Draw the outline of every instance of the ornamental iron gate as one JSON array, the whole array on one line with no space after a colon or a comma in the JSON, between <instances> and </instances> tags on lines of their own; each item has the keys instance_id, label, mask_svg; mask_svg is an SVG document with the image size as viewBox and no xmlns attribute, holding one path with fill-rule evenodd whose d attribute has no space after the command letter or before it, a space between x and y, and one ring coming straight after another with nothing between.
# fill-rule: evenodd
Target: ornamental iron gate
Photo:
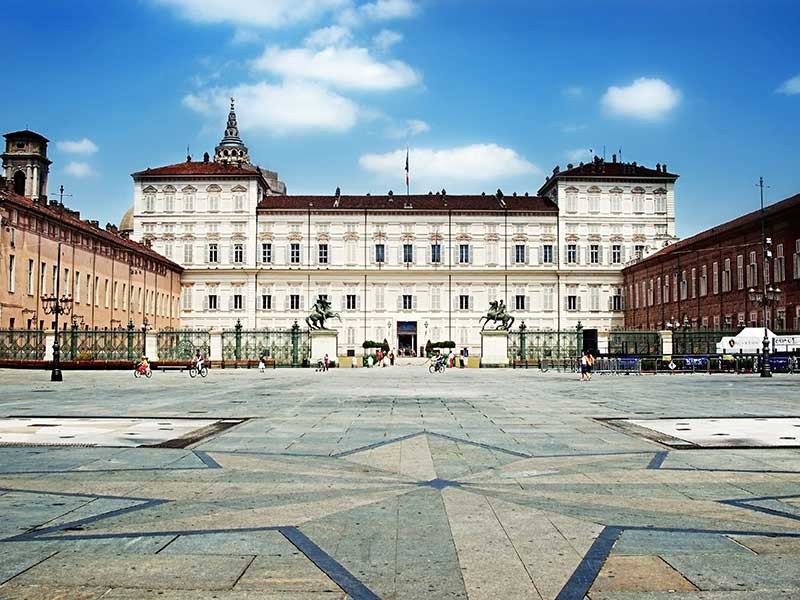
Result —
<instances>
[{"instance_id":1,"label":"ornamental iron gate","mask_svg":"<svg viewBox=\"0 0 800 600\"><path fill-rule=\"evenodd\" d=\"M608 354L613 356L646 355L661 355L662 351L660 337L658 331L611 331L609 334L609 347Z\"/></svg>"},{"instance_id":2,"label":"ornamental iron gate","mask_svg":"<svg viewBox=\"0 0 800 600\"><path fill-rule=\"evenodd\" d=\"M141 354L144 348L144 333L133 328L92 330L82 329L74 326L60 333L60 347L62 360L83 361L106 360L118 360L133 361Z\"/></svg>"},{"instance_id":3,"label":"ornamental iron gate","mask_svg":"<svg viewBox=\"0 0 800 600\"><path fill-rule=\"evenodd\" d=\"M673 354L680 355L703 354L717 354L717 344L721 342L722 338L728 336L736 336L738 331L680 330L673 331Z\"/></svg>"},{"instance_id":4,"label":"ornamental iron gate","mask_svg":"<svg viewBox=\"0 0 800 600\"><path fill-rule=\"evenodd\" d=\"M0 359L14 359L43 360L45 353L45 338L43 330L27 329L22 330L9 329L5 330L0 330Z\"/></svg>"},{"instance_id":5,"label":"ornamental iron gate","mask_svg":"<svg viewBox=\"0 0 800 600\"><path fill-rule=\"evenodd\" d=\"M583 348L583 333L581 329L562 331L545 331L527 330L523 323L517 331L509 331L509 338L508 343L510 360L527 360L536 361L544 359L551 360L565 360L578 358Z\"/></svg>"},{"instance_id":6,"label":"ornamental iron gate","mask_svg":"<svg viewBox=\"0 0 800 600\"><path fill-rule=\"evenodd\" d=\"M207 359L210 354L210 332L201 330L160 330L157 335L157 345L159 361L191 361L198 349Z\"/></svg>"},{"instance_id":7,"label":"ornamental iron gate","mask_svg":"<svg viewBox=\"0 0 800 600\"><path fill-rule=\"evenodd\" d=\"M239 322L233 330L224 330L222 334L222 345L223 361L234 361L259 360L262 355L274 361L276 366L287 367L309 366L311 350L310 331L301 329L296 323L291 329L279 330L244 330Z\"/></svg>"}]
</instances>

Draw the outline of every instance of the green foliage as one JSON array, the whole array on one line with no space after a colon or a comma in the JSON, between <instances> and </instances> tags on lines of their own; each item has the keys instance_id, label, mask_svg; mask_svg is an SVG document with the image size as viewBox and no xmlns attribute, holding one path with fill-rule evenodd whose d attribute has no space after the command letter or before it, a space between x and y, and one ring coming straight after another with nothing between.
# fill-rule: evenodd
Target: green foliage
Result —
<instances>
[{"instance_id":1,"label":"green foliage","mask_svg":"<svg viewBox=\"0 0 800 600\"><path fill-rule=\"evenodd\" d=\"M441 341L439 342L435 342L431 343L431 348L455 348L455 342L451 341ZM427 347L426 345L426 349L427 351Z\"/></svg>"}]
</instances>

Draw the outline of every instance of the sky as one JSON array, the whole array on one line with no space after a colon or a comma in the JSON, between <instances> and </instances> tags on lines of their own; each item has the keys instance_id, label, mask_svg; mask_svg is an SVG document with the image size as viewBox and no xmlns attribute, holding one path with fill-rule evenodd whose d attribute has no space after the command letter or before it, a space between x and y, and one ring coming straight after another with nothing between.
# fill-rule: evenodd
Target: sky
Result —
<instances>
[{"instance_id":1,"label":"sky","mask_svg":"<svg viewBox=\"0 0 800 600\"><path fill-rule=\"evenodd\" d=\"M682 238L759 207L758 178L764 177L766 204L800 193L798 146L800 129L800 3L795 0L388 0L114 0L4 0L4 24L0 42L5 53L0 90L0 127L5 132L28 128L50 138L50 196L63 184L66 203L87 217L116 223L132 202L131 172L186 160L187 148L196 161L215 148L224 131L230 96L235 96L240 130L253 162L278 173L291 194L332 194L338 186L344 194L405 192L405 153L409 147L412 194L444 189L451 193L535 193L555 167L621 152L623 160L651 166L661 163L680 176L676 185L677 234Z\"/></svg>"}]
</instances>

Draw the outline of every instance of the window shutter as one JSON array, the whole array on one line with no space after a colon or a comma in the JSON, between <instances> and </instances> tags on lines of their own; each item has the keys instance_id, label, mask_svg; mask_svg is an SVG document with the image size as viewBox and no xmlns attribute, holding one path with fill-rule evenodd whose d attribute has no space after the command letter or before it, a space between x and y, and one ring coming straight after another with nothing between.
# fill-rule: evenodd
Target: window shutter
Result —
<instances>
[{"instance_id":1,"label":"window shutter","mask_svg":"<svg viewBox=\"0 0 800 600\"><path fill-rule=\"evenodd\" d=\"M328 263L329 265L333 264L333 246L329 241L328 245L327 256Z\"/></svg>"},{"instance_id":2,"label":"window shutter","mask_svg":"<svg viewBox=\"0 0 800 600\"><path fill-rule=\"evenodd\" d=\"M234 249L235 245L231 242L228 247L229 251L229 264L233 264L234 262Z\"/></svg>"},{"instance_id":3,"label":"window shutter","mask_svg":"<svg viewBox=\"0 0 800 600\"><path fill-rule=\"evenodd\" d=\"M204 249L205 254L205 258L204 262L209 262L209 245L210 244L206 243Z\"/></svg>"},{"instance_id":4,"label":"window shutter","mask_svg":"<svg viewBox=\"0 0 800 600\"><path fill-rule=\"evenodd\" d=\"M603 245L599 245L598 248L598 260L599 264L604 264L603 249Z\"/></svg>"},{"instance_id":5,"label":"window shutter","mask_svg":"<svg viewBox=\"0 0 800 600\"><path fill-rule=\"evenodd\" d=\"M203 309L207 311L209 308L209 306L208 295L205 295L203 301Z\"/></svg>"},{"instance_id":6,"label":"window shutter","mask_svg":"<svg viewBox=\"0 0 800 600\"><path fill-rule=\"evenodd\" d=\"M233 293L231 293L228 298L228 311L232 311L234 307L234 297Z\"/></svg>"},{"instance_id":7,"label":"window shutter","mask_svg":"<svg viewBox=\"0 0 800 600\"><path fill-rule=\"evenodd\" d=\"M300 294L299 301L299 305L301 310L304 310L304 294Z\"/></svg>"},{"instance_id":8,"label":"window shutter","mask_svg":"<svg viewBox=\"0 0 800 600\"><path fill-rule=\"evenodd\" d=\"M459 296L458 294L454 294L452 298L452 308L454 311L459 309Z\"/></svg>"},{"instance_id":9,"label":"window shutter","mask_svg":"<svg viewBox=\"0 0 800 600\"><path fill-rule=\"evenodd\" d=\"M423 259L425 264L431 264L431 250L430 246L425 246L423 249Z\"/></svg>"},{"instance_id":10,"label":"window shutter","mask_svg":"<svg viewBox=\"0 0 800 600\"><path fill-rule=\"evenodd\" d=\"M472 265L473 259L473 249L471 245L467 246L468 263Z\"/></svg>"},{"instance_id":11,"label":"window shutter","mask_svg":"<svg viewBox=\"0 0 800 600\"><path fill-rule=\"evenodd\" d=\"M291 244L287 244L285 248L285 262L286 264L290 264L290 250Z\"/></svg>"},{"instance_id":12,"label":"window shutter","mask_svg":"<svg viewBox=\"0 0 800 600\"><path fill-rule=\"evenodd\" d=\"M525 299L525 310L529 312L533 310L533 297L528 295Z\"/></svg>"},{"instance_id":13,"label":"window shutter","mask_svg":"<svg viewBox=\"0 0 800 600\"><path fill-rule=\"evenodd\" d=\"M361 298L360 294L357 294L356 297L356 309L359 310L360 310L361 306Z\"/></svg>"},{"instance_id":14,"label":"window shutter","mask_svg":"<svg viewBox=\"0 0 800 600\"><path fill-rule=\"evenodd\" d=\"M403 306L402 301L403 303L403 298L402 294L401 294L397 296L397 310L402 310Z\"/></svg>"},{"instance_id":15,"label":"window shutter","mask_svg":"<svg viewBox=\"0 0 800 600\"><path fill-rule=\"evenodd\" d=\"M620 256L621 262L623 265L626 261L625 255L626 255L625 249L625 245L620 245Z\"/></svg>"},{"instance_id":16,"label":"window shutter","mask_svg":"<svg viewBox=\"0 0 800 600\"><path fill-rule=\"evenodd\" d=\"M247 308L247 296L246 294L242 294L242 310L246 310Z\"/></svg>"},{"instance_id":17,"label":"window shutter","mask_svg":"<svg viewBox=\"0 0 800 600\"><path fill-rule=\"evenodd\" d=\"M401 243L398 248L398 264L403 264L403 246Z\"/></svg>"},{"instance_id":18,"label":"window shutter","mask_svg":"<svg viewBox=\"0 0 800 600\"><path fill-rule=\"evenodd\" d=\"M556 265L557 264L559 259L558 256L559 256L558 251L558 247L557 243L552 244L553 261Z\"/></svg>"},{"instance_id":19,"label":"window shutter","mask_svg":"<svg viewBox=\"0 0 800 600\"><path fill-rule=\"evenodd\" d=\"M287 294L284 298L284 311L289 311L290 309L290 294Z\"/></svg>"},{"instance_id":20,"label":"window shutter","mask_svg":"<svg viewBox=\"0 0 800 600\"><path fill-rule=\"evenodd\" d=\"M412 309L415 310L416 310L417 306L417 299L416 295L412 295Z\"/></svg>"},{"instance_id":21,"label":"window shutter","mask_svg":"<svg viewBox=\"0 0 800 600\"><path fill-rule=\"evenodd\" d=\"M582 307L581 299L582 301L582 297L579 294L576 298L576 308L578 311L582 310L581 305Z\"/></svg>"},{"instance_id":22,"label":"window shutter","mask_svg":"<svg viewBox=\"0 0 800 600\"><path fill-rule=\"evenodd\" d=\"M470 295L469 298L468 305L468 309L470 310L474 310L474 305L475 307L474 300L474 296Z\"/></svg>"}]
</instances>

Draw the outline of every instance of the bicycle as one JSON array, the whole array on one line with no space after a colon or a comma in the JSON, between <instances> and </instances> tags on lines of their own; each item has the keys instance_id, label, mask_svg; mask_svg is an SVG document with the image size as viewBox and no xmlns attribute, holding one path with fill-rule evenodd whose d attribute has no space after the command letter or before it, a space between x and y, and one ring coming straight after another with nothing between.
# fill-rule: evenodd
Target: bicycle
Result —
<instances>
[{"instance_id":1,"label":"bicycle","mask_svg":"<svg viewBox=\"0 0 800 600\"><path fill-rule=\"evenodd\" d=\"M201 369L197 369L196 365L192 365L189 370L189 374L191 378L195 378L198 374L203 378L207 377L208 373L208 368L204 365Z\"/></svg>"},{"instance_id":2,"label":"bicycle","mask_svg":"<svg viewBox=\"0 0 800 600\"><path fill-rule=\"evenodd\" d=\"M144 370L137 366L134 370L134 377L139 379L143 375L148 379L152 377L152 371L148 365Z\"/></svg>"},{"instance_id":3,"label":"bicycle","mask_svg":"<svg viewBox=\"0 0 800 600\"><path fill-rule=\"evenodd\" d=\"M429 373L433 374L434 373L445 373L445 361L435 361L430 364L429 369Z\"/></svg>"}]
</instances>

